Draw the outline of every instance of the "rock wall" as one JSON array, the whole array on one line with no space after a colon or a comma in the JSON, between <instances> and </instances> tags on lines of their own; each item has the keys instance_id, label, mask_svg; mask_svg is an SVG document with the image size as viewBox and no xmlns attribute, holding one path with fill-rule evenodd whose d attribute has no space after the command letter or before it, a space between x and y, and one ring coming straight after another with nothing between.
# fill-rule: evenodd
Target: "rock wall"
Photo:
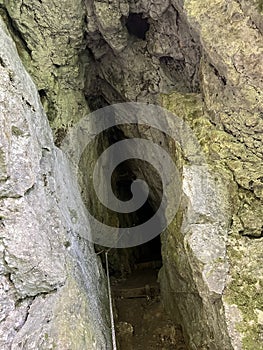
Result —
<instances>
[{"instance_id":1,"label":"rock wall","mask_svg":"<svg viewBox=\"0 0 263 350\"><path fill-rule=\"evenodd\" d=\"M212 258L200 257L198 251L213 251L209 241L205 243L207 228L213 242L218 241L213 238L214 230L203 223L202 240L195 239L196 234L191 217L193 212L198 215L200 208L194 205L199 202L192 195L199 186L194 184L196 175L186 180L186 189L191 190L187 197L191 204L185 215L181 214L182 225L173 231L172 236L176 235L175 241L181 253L183 247L187 248L183 254L191 264L190 272L197 276L196 265L192 260L192 251L201 265L197 270L203 275L196 282L204 284L198 294L204 295L203 288L208 286L210 298L209 305L213 305L212 297L214 290L213 283L206 280L208 275L222 289L217 291L218 297L216 302L223 303L218 307L219 315L224 314L231 341L231 346L235 349L260 349L262 341L262 223L262 139L263 133L262 110L262 68L260 63L262 59L262 33L255 19L260 16L257 7L239 2L230 2L226 4L220 1L216 3L204 2L195 7L194 2L186 1L180 9L199 34L203 51L200 67L202 96L194 95L183 96L177 93L164 97L164 105L188 121L199 139L212 172L223 181L226 193L221 192L218 199L221 207L214 211L213 220L216 220L225 203L231 203L222 211L223 217L215 225L219 236L223 225L227 231L223 235L225 242L225 257L216 255ZM220 342L215 337L216 332L211 332L210 340L194 341L195 345L211 342L208 348L215 348ZM177 265L176 269L182 288L185 284L185 273L182 266ZM224 261L227 265L211 269L206 267L213 259L216 263ZM168 265L174 262L167 244L164 252L168 255ZM186 326L191 328L200 316L199 311ZM207 196L207 203L214 205L216 194ZM217 270L225 281L221 286L222 278L212 276ZM224 246L223 242L214 251L218 254ZM188 229L185 237L185 223L191 224L192 228ZM172 276L167 275L166 282L174 283ZM221 187L218 180L214 187L219 191ZM197 328L195 333L191 331L186 333L201 335ZM185 308L178 313L182 315L189 310ZM219 327L219 336L224 334L223 330ZM206 297L202 297L202 303L206 304ZM167 293L169 305L173 304ZM207 325L211 326L213 322L208 320ZM189 255L189 241L191 250ZM229 348L224 345L220 348ZM199 310L203 310L203 305Z\"/></svg>"},{"instance_id":2,"label":"rock wall","mask_svg":"<svg viewBox=\"0 0 263 350\"><path fill-rule=\"evenodd\" d=\"M0 11L16 43L21 58L27 70L32 77L36 85L40 95L42 103L47 114L55 136L55 141L58 146L64 137L68 128L89 112L87 104L83 93L85 69L86 65L89 66L90 59L87 53L82 59L81 54L85 48L84 37L85 29L85 8L82 0L75 1L73 6L72 1L58 1L52 2L45 0L40 2L24 1L10 1L0 0Z\"/></svg>"},{"instance_id":3,"label":"rock wall","mask_svg":"<svg viewBox=\"0 0 263 350\"><path fill-rule=\"evenodd\" d=\"M89 235L89 223L86 218L82 202L65 156L54 145L50 127L42 107L36 87L22 65L14 44L1 20L0 25L0 68L1 72L0 91L0 117L1 121L0 148L0 165L1 171L0 194L0 291L0 349L107 349L111 348L108 319L108 302L103 271L92 246L80 237Z\"/></svg>"}]
</instances>

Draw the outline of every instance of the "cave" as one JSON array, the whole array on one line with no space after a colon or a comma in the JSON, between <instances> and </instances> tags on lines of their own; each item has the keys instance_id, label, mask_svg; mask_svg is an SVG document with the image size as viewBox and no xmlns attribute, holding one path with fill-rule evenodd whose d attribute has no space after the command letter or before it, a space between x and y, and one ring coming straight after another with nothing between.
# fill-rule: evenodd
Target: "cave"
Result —
<instances>
[{"instance_id":1,"label":"cave","mask_svg":"<svg viewBox=\"0 0 263 350\"><path fill-rule=\"evenodd\" d=\"M109 268L109 275L114 307L114 315L116 327L116 334L119 350L137 349L142 345L146 347L151 343L152 348L157 349L161 346L180 346L181 350L186 349L185 341L180 321L174 322L164 308L161 293L161 285L159 279L160 272L163 268L162 245L163 238L159 235L143 244L126 248L109 248L96 244L96 251L102 262L105 272L107 272L105 252L107 252ZM139 159L130 159L119 164L114 170L111 177L111 184L114 195L124 203L132 198L131 185L137 179L144 179L149 185L149 195L146 201L137 211L129 213L117 213L118 227L127 227L138 226L146 222L153 216L160 205L162 190L162 182L156 170L152 165ZM130 138L124 125L107 129L95 142L99 156L103 152L105 147L109 147L121 141ZM93 211L94 215L98 215L98 212L102 212L104 222L116 215L111 210L107 216L105 207L99 210L97 205ZM84 187L83 199L87 199L88 196L92 198L91 206L96 196L86 190L92 188L87 181ZM168 142L160 132L158 145L164 145ZM84 156L80 167L87 169L85 163L86 157ZM135 134L137 129L134 125L129 131ZM159 333L163 335L163 341L159 341ZM85 174L85 180L90 178L89 174ZM152 187L153 180L156 187ZM111 220L107 223L111 226ZM157 187L160 191L155 192ZM136 308L137 312L133 313ZM167 235L164 231L163 235Z\"/></svg>"},{"instance_id":2,"label":"cave","mask_svg":"<svg viewBox=\"0 0 263 350\"><path fill-rule=\"evenodd\" d=\"M110 249L109 259L110 271L112 276L120 278L126 277L133 272L140 266L155 266L156 272L162 267L161 242L160 235L158 235L146 243L133 247L121 249ZM115 169L112 175L111 183L114 194L120 200L124 202L132 198L131 185L138 178L143 178L142 170L146 167L147 163L138 159L121 162ZM150 192L149 196L145 202L137 211L129 213L118 213L119 227L128 227L141 225L149 220L155 213L160 204L160 198L154 201ZM106 132L105 136L109 142L109 146L125 138L123 131L119 128L112 128L111 130ZM149 164L148 165L154 175L156 173L155 169ZM101 247L97 247L97 251L100 251ZM139 174L135 168L140 169ZM111 255L115 255L112 260ZM101 148L99 153L103 152ZM95 211L93 215L97 215Z\"/></svg>"},{"instance_id":3,"label":"cave","mask_svg":"<svg viewBox=\"0 0 263 350\"><path fill-rule=\"evenodd\" d=\"M140 266L153 266L160 269L162 264L161 245L160 235L147 242L138 246L122 249L116 252L120 259L120 263L122 261L122 257L126 257L128 261L125 261L126 267L124 271L120 271L118 264L112 264L111 269L110 269L113 276L125 277L136 270ZM120 227L128 227L134 225L140 225L148 221L155 213L155 211L151 204L149 197L144 205L135 212L127 214L118 214L119 218ZM132 174L132 170L128 167L118 167L119 171L117 174L117 180L115 186L117 196L120 200L125 201L131 198L131 183L135 180L135 176ZM126 177L122 175L126 173ZM110 264L112 260L109 258Z\"/></svg>"},{"instance_id":4,"label":"cave","mask_svg":"<svg viewBox=\"0 0 263 350\"><path fill-rule=\"evenodd\" d=\"M80 1L64 6L62 1L39 1L29 6L24 0L0 1L0 118L3 133L0 133L0 349L79 349L126 350L154 349L194 350L262 350L262 18L257 1L221 2L205 1L201 10L195 1ZM159 208L164 187L157 174L147 162L133 159L118 165L110 178L108 167L103 167L100 173L111 182L109 187L123 206L132 199L132 186L135 181L144 180L150 188L148 197L140 208L128 213L115 210L101 203L92 187L93 170L104 150L124 140L141 139L162 147L171 156L178 173L179 197L171 223L160 234L144 243L116 248L117 244L103 244L95 239L102 233L93 223L93 217L110 232L122 233L122 229L144 224ZM97 119L92 121L88 117L94 112L127 101L147 108L160 107L164 113L150 113L150 123L131 122L101 130ZM160 161L159 174L169 174L163 157ZM174 183L169 186L171 197L177 199ZM181 132L180 137L171 138L169 132ZM151 160L157 159L158 153L154 147ZM101 189L109 182L99 181ZM143 195L147 192L142 184L140 190ZM107 120L116 121L111 113ZM159 223L164 219L157 216Z\"/></svg>"},{"instance_id":5,"label":"cave","mask_svg":"<svg viewBox=\"0 0 263 350\"><path fill-rule=\"evenodd\" d=\"M217 332L217 320L210 325L208 320L212 312L209 305L203 306L199 291L200 285L204 295L206 287L201 281L196 282L192 272L194 262L189 258L184 236L181 230L184 221L190 223L192 219L187 212L195 200L190 197L188 205L182 201L178 215L174 218L173 223L158 236L144 244L126 248L114 248L95 244L96 251L101 260L105 273L107 272L105 252L107 252L109 268L109 275L118 349L122 350L139 349L142 344L146 348L158 349L162 347L188 349L189 343L205 344L213 350L212 344L219 339ZM147 19L140 13L131 13L124 23L130 35L142 40L128 40L125 49L118 53L108 50L108 46L105 42L105 54L95 61L97 72L96 79L90 83L84 94L92 112L119 102L133 102L133 91L143 94L139 101L146 104L159 101L155 99L156 93L148 88L151 83L147 75L154 76L163 83L160 89L169 90L165 77L172 83L172 89L180 94L199 93L199 43L191 38L192 33L188 33L188 40L191 44L178 60L170 55L150 56L147 50L146 33L150 33L151 29ZM105 149L121 141L138 137L152 140L173 155L176 164L181 167L180 158L183 152L169 135L153 128L149 134L140 130L137 125L131 124L128 127L124 124L108 129L99 135L80 163L80 168L85 170L82 184L83 198L86 205L96 218L111 226L117 225L118 229L137 226L149 220L156 212L160 204L162 196L162 183L157 173L149 163L134 159L118 164L111 177L111 185L114 195L124 203L132 198L131 185L136 179L143 179L151 188L146 202L135 213L118 213L99 204L90 181L93 174L86 170L91 168L88 157L92 147L95 159L99 157ZM198 330L201 323L209 324L206 330L199 335ZM198 182L202 175L197 172L189 176ZM204 191L204 184L190 184L190 186L199 186L198 191ZM183 102L184 107L195 102L189 101L188 96ZM223 348L229 341L223 337L221 343ZM195 320L194 324L188 319L193 316ZM200 220L198 213L193 222ZM149 65L152 72L147 71ZM90 87L94 88L92 94Z\"/></svg>"},{"instance_id":6,"label":"cave","mask_svg":"<svg viewBox=\"0 0 263 350\"><path fill-rule=\"evenodd\" d=\"M142 13L130 13L127 19L126 20L126 27L130 35L132 35L139 39L146 40L146 33L149 31L150 25L147 18L144 18Z\"/></svg>"},{"instance_id":7,"label":"cave","mask_svg":"<svg viewBox=\"0 0 263 350\"><path fill-rule=\"evenodd\" d=\"M116 327L117 347L120 350L132 350L151 346L152 349L159 349L161 345L166 348L175 347L182 350L187 350L180 323L173 322L165 310L162 302L160 284L158 278L160 271L163 267L162 254L162 244L160 234L151 240L145 243L134 247L118 249L98 247L96 251L101 252L101 249L108 251L109 271L111 290L114 307L114 315ZM131 198L131 185L135 178L133 172L133 168L130 163L118 167L116 177L116 181L113 185L117 197L123 201L127 200ZM139 225L145 222L155 214L155 203L149 197L144 205L137 211L127 215L123 214L119 214L120 226L125 227L131 225ZM106 272L105 258L103 254L100 255Z\"/></svg>"}]
</instances>

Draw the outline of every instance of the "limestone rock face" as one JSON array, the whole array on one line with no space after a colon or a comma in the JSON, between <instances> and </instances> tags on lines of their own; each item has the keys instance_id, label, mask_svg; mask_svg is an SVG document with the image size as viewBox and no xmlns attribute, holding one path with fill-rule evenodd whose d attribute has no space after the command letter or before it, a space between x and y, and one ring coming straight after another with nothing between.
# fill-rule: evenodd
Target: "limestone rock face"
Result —
<instances>
[{"instance_id":1,"label":"limestone rock face","mask_svg":"<svg viewBox=\"0 0 263 350\"><path fill-rule=\"evenodd\" d=\"M26 68L36 84L41 98L41 101L47 114L55 136L55 140L58 146L65 135L67 128L88 113L89 110L83 94L84 78L84 67L89 65L89 58L86 54L85 61L81 63L81 52L85 49L84 36L85 9L81 0L75 1L73 5L71 0L50 2L49 0L45 0L40 2L24 1L10 1L0 0L1 13L16 43L19 53Z\"/></svg>"},{"instance_id":2,"label":"limestone rock face","mask_svg":"<svg viewBox=\"0 0 263 350\"><path fill-rule=\"evenodd\" d=\"M177 220L177 228L172 229L174 239L166 238L175 245L174 250L178 249L183 261L190 263L189 269L202 300L199 310L196 314L192 314L193 320L184 325L188 329L187 334L195 334L196 338L190 340L192 347L216 348L220 342L216 334L224 341L224 334L228 333L231 344L221 343L220 348L249 349L260 349L262 345L262 330L257 310L262 301L262 204L262 146L263 142L262 101L262 35L253 19L261 16L257 8L251 5L249 9L243 3L231 2L226 4L222 1L214 2L205 1L196 6L194 1L174 2L181 15L187 18L190 26L199 34L202 50L202 56L200 64L202 96L176 93L164 97L164 105L188 121L198 138L207 157L207 161L212 172L219 179L223 179L224 187L217 180L213 187L221 194L205 197L206 190L197 185L198 172L189 179L185 178L188 206L198 215L199 210L197 193L203 202L214 205L217 197L221 206L228 202L214 228L207 226L207 218L200 232L200 225L194 226L189 210L183 209ZM185 266L172 256L169 244L164 244L164 253L167 257L167 267L175 262L174 274L178 274L177 288L168 268L164 268L162 279L163 283L168 283L168 287L180 295L179 284L184 289L191 278L186 277ZM223 316L224 322L220 321L216 331L212 331L210 339L197 339L203 332L191 330L202 312L206 312L206 300L218 310L208 314L217 315L217 321ZM179 296L170 297L163 287L166 297L167 307L174 304L170 298L178 300L179 310L179 314L184 314L193 297L187 295L186 300ZM221 239L220 248L212 247L207 239L207 232L214 243ZM211 217L216 220L220 212L219 207ZM200 256L200 251L209 252L210 257ZM210 329L216 320L205 321ZM216 266L210 270L214 254ZM222 224L226 229L222 237ZM226 328L221 327L225 321ZM216 228L216 239L213 237ZM199 304L192 301L192 305Z\"/></svg>"},{"instance_id":3,"label":"limestone rock face","mask_svg":"<svg viewBox=\"0 0 263 350\"><path fill-rule=\"evenodd\" d=\"M0 314L0 349L49 349L53 348L66 349L109 349L111 345L108 338L107 309L106 290L103 283L104 276L93 249L87 242L79 238L89 234L89 228L77 187L71 175L69 164L61 152L54 145L50 128L35 86L22 64L16 50L15 46L4 24L0 21L0 68L1 72L0 89L0 117L1 121L0 150L1 177L0 188L0 283L1 287L0 298L1 309Z\"/></svg>"}]
</instances>

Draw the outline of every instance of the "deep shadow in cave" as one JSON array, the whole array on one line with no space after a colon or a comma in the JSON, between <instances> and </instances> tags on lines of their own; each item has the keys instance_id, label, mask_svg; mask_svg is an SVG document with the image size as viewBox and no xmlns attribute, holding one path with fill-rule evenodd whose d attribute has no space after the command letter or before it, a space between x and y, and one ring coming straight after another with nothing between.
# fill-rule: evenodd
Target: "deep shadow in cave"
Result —
<instances>
[{"instance_id":1,"label":"deep shadow in cave","mask_svg":"<svg viewBox=\"0 0 263 350\"><path fill-rule=\"evenodd\" d=\"M120 350L131 350L150 349L154 350L165 349L186 350L181 327L173 322L163 308L158 277L159 272L162 267L162 252L160 235L144 244L124 249L97 247L97 252L108 251L109 266L112 296L114 302L115 324L118 348ZM149 188L149 197L143 206L135 212L127 214L117 213L120 227L129 227L147 222L151 217L155 215L161 203L162 187L162 182L153 166L140 159L129 159L117 165L111 177L111 187L116 197L125 202L132 198L131 186L132 182L139 178L146 181L150 186L152 182L155 184L154 188ZM128 137L125 133L125 127L115 126L106 131L97 145L98 155L103 151L103 145L106 141L107 147ZM104 99L91 95L92 109L96 109L108 104ZM105 254L100 254L104 268L105 268ZM147 181L147 177L151 177L151 182ZM110 215L116 215L113 211Z\"/></svg>"},{"instance_id":2,"label":"deep shadow in cave","mask_svg":"<svg viewBox=\"0 0 263 350\"><path fill-rule=\"evenodd\" d=\"M173 323L165 311L161 302L160 291L160 287L158 281L158 275L159 271L162 266L161 241L159 234L158 236L146 243L135 247L123 249L113 249L109 252L110 274L112 293L114 301L115 319L118 350L131 350L150 349L154 350L165 349L186 350L181 328L179 325ZM134 180L135 176L129 167L121 166L118 170L117 179L115 183L115 192L118 198L124 201L131 198L131 184ZM150 219L156 213L150 202L149 198L141 209L136 212L128 221L130 225L134 224L138 225ZM120 216L123 226L126 226L127 216Z\"/></svg>"},{"instance_id":3,"label":"deep shadow in cave","mask_svg":"<svg viewBox=\"0 0 263 350\"><path fill-rule=\"evenodd\" d=\"M146 40L146 34L148 31L150 27L150 25L147 18L143 18L143 14L141 13L130 13L126 21L126 26L129 33L129 34L133 35L138 38L144 40Z\"/></svg>"},{"instance_id":4,"label":"deep shadow in cave","mask_svg":"<svg viewBox=\"0 0 263 350\"><path fill-rule=\"evenodd\" d=\"M114 256L113 260L109 255L110 271L112 275L118 278L123 278L132 273L137 269L146 266L155 266L156 270L156 277L159 269L162 265L161 244L160 235L143 244L134 247L122 249L113 249L112 255ZM116 171L113 176L112 185L113 191L118 199L124 202L132 198L131 186L132 182L136 179L136 175L133 172L132 168L128 167L133 163L123 162L115 169ZM138 226L146 222L155 215L156 210L152 206L150 199L149 197L144 205L135 212L126 214L118 214L120 227L127 227ZM139 159L137 162L143 164ZM156 203L158 208L160 203Z\"/></svg>"}]
</instances>

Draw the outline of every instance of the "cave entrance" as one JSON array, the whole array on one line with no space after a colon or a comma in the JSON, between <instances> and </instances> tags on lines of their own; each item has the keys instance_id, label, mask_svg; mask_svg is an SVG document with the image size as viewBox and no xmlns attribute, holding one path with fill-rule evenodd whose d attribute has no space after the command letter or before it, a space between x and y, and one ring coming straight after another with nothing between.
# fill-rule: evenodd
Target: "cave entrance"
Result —
<instances>
[{"instance_id":1,"label":"cave entrance","mask_svg":"<svg viewBox=\"0 0 263 350\"><path fill-rule=\"evenodd\" d=\"M161 247L161 240L159 235L152 240L140 246L132 248L120 250L121 255L117 262L120 262L123 257L130 257L130 272L124 277L112 274L111 281L112 294L114 302L116 337L118 350L150 349L154 350L165 349L175 349L186 350L183 336L181 326L173 322L165 311L161 301L160 288L158 281L158 275L159 271L162 266Z\"/></svg>"},{"instance_id":2,"label":"cave entrance","mask_svg":"<svg viewBox=\"0 0 263 350\"><path fill-rule=\"evenodd\" d=\"M118 350L151 349L155 350L164 349L177 349L186 350L182 333L181 327L170 320L162 305L158 277L159 272L162 267L161 236L159 235L153 239L141 245L135 247L122 249L111 249L108 255L110 268L112 295L114 300L115 320ZM136 177L134 170L131 163L126 163L118 167L116 177L112 184L118 198L124 201L131 198L131 185ZM150 219L156 212L150 196L143 206L131 216L119 215L120 226L124 227L132 225L139 225Z\"/></svg>"},{"instance_id":3,"label":"cave entrance","mask_svg":"<svg viewBox=\"0 0 263 350\"><path fill-rule=\"evenodd\" d=\"M129 33L129 34L134 36L140 39L145 40L146 40L146 34L148 31L150 27L150 25L147 18L144 18L142 13L130 13L126 21L126 26Z\"/></svg>"},{"instance_id":4,"label":"cave entrance","mask_svg":"<svg viewBox=\"0 0 263 350\"><path fill-rule=\"evenodd\" d=\"M98 246L96 250L101 253L108 250L108 257L111 287L115 318L115 326L118 346L118 350L151 349L186 349L180 325L174 322L164 309L158 277L164 270L162 255L162 240L159 234L158 236L144 244L129 248L107 248ZM111 176L111 188L116 197L125 202L132 198L131 185L136 179L144 180L149 186L149 194L145 203L136 212L128 213L111 212L114 216L114 223L118 222L119 228L137 226L148 221L157 212L162 200L162 181L153 166L141 159L128 158L115 168ZM106 131L97 141L97 150L99 155L104 151L104 144L108 147L119 141L129 138L130 129L126 130L124 125L118 125ZM102 262L105 268L105 254L100 254ZM94 99L96 108L100 104L100 100ZM136 127L132 131L136 136ZM162 296L164 290L162 285ZM107 216L105 212L105 221Z\"/></svg>"},{"instance_id":5,"label":"cave entrance","mask_svg":"<svg viewBox=\"0 0 263 350\"><path fill-rule=\"evenodd\" d=\"M109 255L109 263L110 273L114 278L121 279L126 278L137 270L148 269L145 274L154 272L157 280L158 271L162 266L161 243L160 235L143 244L134 247L118 249L114 248L111 249ZM117 198L124 202L132 198L131 187L133 181L137 178L132 169L126 164L124 163L116 168L116 173L113 177L112 186L114 192ZM152 207L151 200L148 198L144 205L135 212L126 214L118 213L119 223L119 227L127 227L138 226L146 222L154 215L156 210Z\"/></svg>"}]
</instances>

